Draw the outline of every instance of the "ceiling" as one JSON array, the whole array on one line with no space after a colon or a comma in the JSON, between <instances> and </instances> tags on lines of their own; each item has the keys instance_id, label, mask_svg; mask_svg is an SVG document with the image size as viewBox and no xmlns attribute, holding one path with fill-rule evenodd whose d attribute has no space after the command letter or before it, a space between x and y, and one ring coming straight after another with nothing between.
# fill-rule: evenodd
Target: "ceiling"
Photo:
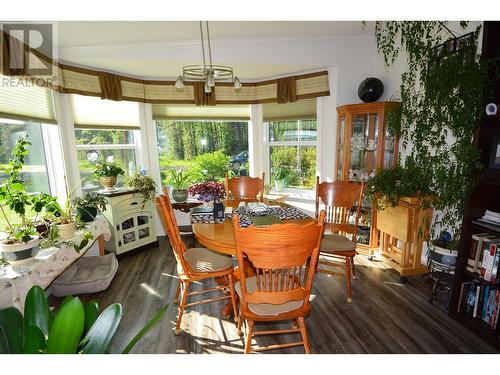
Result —
<instances>
[{"instance_id":1,"label":"ceiling","mask_svg":"<svg viewBox=\"0 0 500 375\"><path fill-rule=\"evenodd\" d=\"M57 22L59 58L62 62L88 67L106 70L133 76L154 79L174 78L182 71L182 66L201 63L201 49L199 25L198 21L167 21L163 22L125 21L90 21L86 22ZM294 48L295 40L307 45L317 40L374 37L369 26L364 27L360 21L218 21L210 22L210 31L214 63L233 66L237 75L244 81L258 80L281 75L313 70L326 67L316 61L313 56L306 58L298 55L303 53L297 44L297 58L279 57L281 43L289 43L288 51ZM273 47L265 49L269 43L274 43Z\"/></svg>"}]
</instances>

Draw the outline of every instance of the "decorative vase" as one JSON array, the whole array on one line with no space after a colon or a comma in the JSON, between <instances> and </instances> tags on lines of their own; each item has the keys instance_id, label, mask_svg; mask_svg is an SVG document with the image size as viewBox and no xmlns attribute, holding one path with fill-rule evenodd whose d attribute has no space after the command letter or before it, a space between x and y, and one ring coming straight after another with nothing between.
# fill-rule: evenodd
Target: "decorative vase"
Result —
<instances>
[{"instance_id":1,"label":"decorative vase","mask_svg":"<svg viewBox=\"0 0 500 375\"><path fill-rule=\"evenodd\" d=\"M14 265L21 265L29 262L33 260L39 251L39 244L40 240L38 236L36 236L25 244L24 242L18 243L10 244L3 242L0 243L0 251L2 256L9 264Z\"/></svg>"},{"instance_id":2,"label":"decorative vase","mask_svg":"<svg viewBox=\"0 0 500 375\"><path fill-rule=\"evenodd\" d=\"M362 81L358 89L358 95L361 100L366 103L370 102L374 102L378 100L382 95L384 90L384 86L381 80L377 78L373 77L369 77Z\"/></svg>"},{"instance_id":3,"label":"decorative vase","mask_svg":"<svg viewBox=\"0 0 500 375\"><path fill-rule=\"evenodd\" d=\"M78 217L84 222L91 222L95 220L98 211L96 207L77 207L76 210Z\"/></svg>"},{"instance_id":4,"label":"decorative vase","mask_svg":"<svg viewBox=\"0 0 500 375\"><path fill-rule=\"evenodd\" d=\"M58 224L59 234L59 239L62 243L62 241L66 241L73 238L75 236L76 224L75 222L69 222L71 223L63 224Z\"/></svg>"},{"instance_id":5,"label":"decorative vase","mask_svg":"<svg viewBox=\"0 0 500 375\"><path fill-rule=\"evenodd\" d=\"M173 190L172 191L172 196L175 202L181 203L186 201L188 197L188 190L186 189L178 189L180 190L175 189Z\"/></svg>"},{"instance_id":6,"label":"decorative vase","mask_svg":"<svg viewBox=\"0 0 500 375\"><path fill-rule=\"evenodd\" d=\"M104 177L100 177L99 182L106 188L104 189L110 191L113 190L117 182L117 176L102 176Z\"/></svg>"},{"instance_id":7,"label":"decorative vase","mask_svg":"<svg viewBox=\"0 0 500 375\"><path fill-rule=\"evenodd\" d=\"M275 180L275 190L278 192L282 192L284 190L285 184L284 180Z\"/></svg>"}]
</instances>

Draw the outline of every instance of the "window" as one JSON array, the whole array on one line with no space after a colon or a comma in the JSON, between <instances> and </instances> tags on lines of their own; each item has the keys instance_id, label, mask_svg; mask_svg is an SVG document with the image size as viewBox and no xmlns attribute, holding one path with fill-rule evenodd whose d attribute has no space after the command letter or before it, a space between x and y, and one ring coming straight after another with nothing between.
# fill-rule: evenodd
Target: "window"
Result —
<instances>
[{"instance_id":1,"label":"window","mask_svg":"<svg viewBox=\"0 0 500 375\"><path fill-rule=\"evenodd\" d=\"M190 121L180 120L156 120L157 130L158 150L162 180L166 179L168 169L177 168L182 168L190 171L195 181L210 180L222 180L226 172L233 170L235 174L248 174L248 121L222 121L194 120Z\"/></svg>"},{"instance_id":2,"label":"window","mask_svg":"<svg viewBox=\"0 0 500 375\"><path fill-rule=\"evenodd\" d=\"M6 169L8 165L12 150L14 147L17 139L21 137L26 138L32 143L28 150L29 152L25 160L25 164L21 176L25 184L26 191L35 193L38 192L51 193L44 144L44 137L41 124L29 121L14 120L6 119L0 119L0 181L5 179L7 175ZM9 217L12 221L12 223L16 223L17 215L8 213ZM0 227L4 227L6 223L0 214Z\"/></svg>"},{"instance_id":3,"label":"window","mask_svg":"<svg viewBox=\"0 0 500 375\"><path fill-rule=\"evenodd\" d=\"M93 191L102 189L101 185L93 174L95 162L104 161L112 162L124 169L128 175L136 172L136 150L134 130L103 129L75 129L76 144L80 173L80 177L82 180L82 188L84 192ZM118 176L117 186L123 186L124 180L124 176Z\"/></svg>"},{"instance_id":4,"label":"window","mask_svg":"<svg viewBox=\"0 0 500 375\"><path fill-rule=\"evenodd\" d=\"M269 171L272 181L279 172L280 178L285 187L308 189L314 188L316 172L316 156L317 122L313 119L306 120L283 120L267 122L266 124L268 133L269 147Z\"/></svg>"}]
</instances>

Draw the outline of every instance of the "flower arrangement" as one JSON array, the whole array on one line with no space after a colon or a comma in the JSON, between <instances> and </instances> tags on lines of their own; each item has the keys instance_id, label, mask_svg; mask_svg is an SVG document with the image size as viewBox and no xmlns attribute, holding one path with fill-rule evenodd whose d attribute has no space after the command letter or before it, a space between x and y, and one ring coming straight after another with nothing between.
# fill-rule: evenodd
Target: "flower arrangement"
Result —
<instances>
[{"instance_id":1,"label":"flower arrangement","mask_svg":"<svg viewBox=\"0 0 500 375\"><path fill-rule=\"evenodd\" d=\"M208 182L193 184L188 190L191 195L196 196L199 201L209 202L217 198L221 199L225 197L225 191L224 184L216 182L210 181L212 182Z\"/></svg>"}]
</instances>

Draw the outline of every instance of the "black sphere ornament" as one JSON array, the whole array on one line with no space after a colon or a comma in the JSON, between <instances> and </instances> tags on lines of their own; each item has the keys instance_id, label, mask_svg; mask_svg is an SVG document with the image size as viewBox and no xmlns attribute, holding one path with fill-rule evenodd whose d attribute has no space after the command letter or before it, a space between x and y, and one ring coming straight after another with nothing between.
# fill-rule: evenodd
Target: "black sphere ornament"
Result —
<instances>
[{"instance_id":1,"label":"black sphere ornament","mask_svg":"<svg viewBox=\"0 0 500 375\"><path fill-rule=\"evenodd\" d=\"M377 78L373 77L369 77L362 81L358 89L358 95L361 100L366 103L369 102L374 102L378 100L382 95L384 90L384 86L381 80Z\"/></svg>"}]
</instances>

